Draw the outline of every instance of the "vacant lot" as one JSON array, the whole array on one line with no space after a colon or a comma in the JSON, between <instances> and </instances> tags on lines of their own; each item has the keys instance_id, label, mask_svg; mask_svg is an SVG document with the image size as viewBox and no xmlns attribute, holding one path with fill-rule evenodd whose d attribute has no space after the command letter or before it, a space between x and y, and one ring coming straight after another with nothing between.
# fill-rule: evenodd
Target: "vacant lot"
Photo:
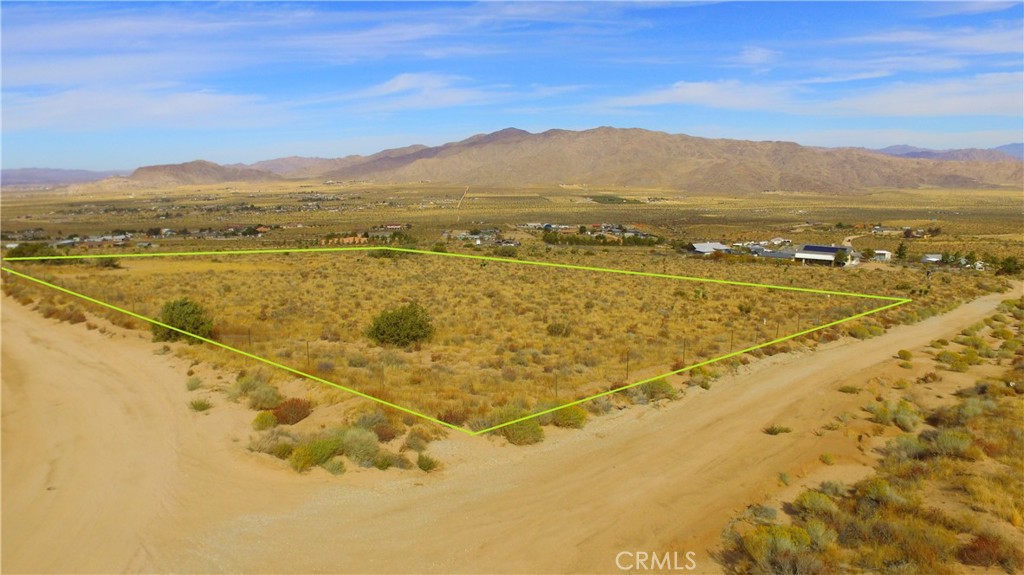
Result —
<instances>
[{"instance_id":1,"label":"vacant lot","mask_svg":"<svg viewBox=\"0 0 1024 575\"><path fill-rule=\"evenodd\" d=\"M95 265L95 259L62 266L35 264L25 268L52 283L155 319L164 303L186 296L204 305L214 316L214 340L456 425L478 430L502 423L502 419L542 410L748 348L891 304L890 300L581 269L533 265L520 262L373 250L320 253L123 258L118 270ZM366 333L378 314L412 303L422 306L432 318L434 333L427 341L401 346L378 345ZM224 354L212 349L191 352L196 358L223 361ZM648 398L674 391L641 388ZM713 374L726 366L710 365ZM40 298L53 298L43 290Z\"/></svg>"}]
</instances>

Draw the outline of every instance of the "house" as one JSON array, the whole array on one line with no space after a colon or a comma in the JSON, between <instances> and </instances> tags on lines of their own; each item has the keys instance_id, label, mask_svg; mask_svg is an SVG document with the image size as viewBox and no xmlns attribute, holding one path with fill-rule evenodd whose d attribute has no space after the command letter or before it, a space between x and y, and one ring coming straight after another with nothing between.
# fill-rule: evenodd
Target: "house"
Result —
<instances>
[{"instance_id":1,"label":"house","mask_svg":"<svg viewBox=\"0 0 1024 575\"><path fill-rule=\"evenodd\" d=\"M874 261L883 262L890 262L892 259L892 252L885 250L874 250Z\"/></svg>"},{"instance_id":2,"label":"house","mask_svg":"<svg viewBox=\"0 0 1024 575\"><path fill-rule=\"evenodd\" d=\"M920 259L921 263L928 264L941 263L942 259L942 254L926 254Z\"/></svg>"},{"instance_id":3,"label":"house","mask_svg":"<svg viewBox=\"0 0 1024 575\"><path fill-rule=\"evenodd\" d=\"M794 254L794 258L804 264L835 265L837 257L841 252L845 253L846 258L843 267L856 265L859 261L859 255L850 248L843 246L832 246L806 245Z\"/></svg>"},{"instance_id":4,"label":"house","mask_svg":"<svg viewBox=\"0 0 1024 575\"><path fill-rule=\"evenodd\" d=\"M709 255L715 252L723 252L727 253L730 251L730 247L717 242L705 242L701 243L695 243L691 245L691 250L702 255Z\"/></svg>"},{"instance_id":5,"label":"house","mask_svg":"<svg viewBox=\"0 0 1024 575\"><path fill-rule=\"evenodd\" d=\"M762 257L772 259L783 259L790 260L794 259L795 254L792 252L772 251L766 250L758 254L755 254L759 257Z\"/></svg>"}]
</instances>

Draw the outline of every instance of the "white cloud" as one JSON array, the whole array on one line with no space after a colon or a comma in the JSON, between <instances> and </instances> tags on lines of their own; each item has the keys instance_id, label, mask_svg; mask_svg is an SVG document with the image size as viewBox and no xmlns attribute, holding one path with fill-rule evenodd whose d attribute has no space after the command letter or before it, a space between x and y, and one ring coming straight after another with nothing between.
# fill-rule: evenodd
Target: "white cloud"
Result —
<instances>
[{"instance_id":1,"label":"white cloud","mask_svg":"<svg viewBox=\"0 0 1024 575\"><path fill-rule=\"evenodd\" d=\"M600 104L610 108L622 108L664 105L695 105L715 108L745 110L778 110L788 108L791 104L791 89L783 85L771 84L748 84L733 79L707 82L677 82L668 88L652 90L634 95L608 99Z\"/></svg>"},{"instance_id":2,"label":"white cloud","mask_svg":"<svg viewBox=\"0 0 1024 575\"><path fill-rule=\"evenodd\" d=\"M988 28L924 29L898 29L872 34L838 39L834 43L843 44L890 44L905 45L910 48L928 48L963 54L1019 54L1024 43L1024 27L1019 19L1009 24L998 23Z\"/></svg>"},{"instance_id":3,"label":"white cloud","mask_svg":"<svg viewBox=\"0 0 1024 575\"><path fill-rule=\"evenodd\" d=\"M744 66L748 66L758 68L763 68L776 62L782 54L773 50L761 47L747 47L742 50L740 54L731 59L733 63Z\"/></svg>"},{"instance_id":4,"label":"white cloud","mask_svg":"<svg viewBox=\"0 0 1024 575\"><path fill-rule=\"evenodd\" d=\"M37 129L61 129L75 131L109 131L134 128L207 128L263 126L285 121L285 111L279 107L265 103L260 97L203 91L135 90L83 88L42 95L13 92L4 94L3 120L4 130L12 132Z\"/></svg>"},{"instance_id":5,"label":"white cloud","mask_svg":"<svg viewBox=\"0 0 1024 575\"><path fill-rule=\"evenodd\" d=\"M845 114L884 116L999 116L1024 117L1024 73L994 73L933 82L895 83L850 96L841 97L822 104L821 111Z\"/></svg>"}]
</instances>

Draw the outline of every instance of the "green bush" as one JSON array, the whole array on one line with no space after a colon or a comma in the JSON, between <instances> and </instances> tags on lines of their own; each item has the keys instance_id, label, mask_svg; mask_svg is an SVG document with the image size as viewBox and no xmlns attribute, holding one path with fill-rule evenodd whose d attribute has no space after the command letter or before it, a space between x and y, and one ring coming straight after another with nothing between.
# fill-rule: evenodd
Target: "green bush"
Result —
<instances>
[{"instance_id":1,"label":"green bush","mask_svg":"<svg viewBox=\"0 0 1024 575\"><path fill-rule=\"evenodd\" d=\"M354 427L346 430L341 437L341 444L344 454L355 463L363 467L369 467L373 465L379 450L378 438L372 431L359 427Z\"/></svg>"},{"instance_id":2,"label":"green bush","mask_svg":"<svg viewBox=\"0 0 1024 575\"><path fill-rule=\"evenodd\" d=\"M200 388L202 384L202 382L200 378L196 376L191 376L186 382L186 389L189 391L194 391Z\"/></svg>"},{"instance_id":3,"label":"green bush","mask_svg":"<svg viewBox=\"0 0 1024 575\"><path fill-rule=\"evenodd\" d=\"M248 394L250 408L256 410L271 410L277 407L282 402L283 398L277 389L269 385L261 385Z\"/></svg>"},{"instance_id":4,"label":"green bush","mask_svg":"<svg viewBox=\"0 0 1024 575\"><path fill-rule=\"evenodd\" d=\"M921 416L915 407L910 403L904 400L898 402L888 401L882 403L870 405L864 408L873 415L872 420L883 425L895 425L904 431L911 431L921 422Z\"/></svg>"},{"instance_id":5,"label":"green bush","mask_svg":"<svg viewBox=\"0 0 1024 575\"><path fill-rule=\"evenodd\" d=\"M211 402L204 398L202 398L193 400L189 403L189 407L194 411L198 412L202 412L208 410L212 408Z\"/></svg>"},{"instance_id":6,"label":"green bush","mask_svg":"<svg viewBox=\"0 0 1024 575\"><path fill-rule=\"evenodd\" d=\"M525 445L537 443L543 440L544 433L539 421L534 417L499 428L494 432L504 437L513 445ZM515 420L528 415L527 411L520 406L509 405L499 409L492 419L494 425Z\"/></svg>"},{"instance_id":7,"label":"green bush","mask_svg":"<svg viewBox=\"0 0 1024 575\"><path fill-rule=\"evenodd\" d=\"M431 318L425 308L414 302L401 307L384 311L374 318L370 327L367 332L367 336L378 344L400 346L405 346L428 339L433 335L434 331Z\"/></svg>"},{"instance_id":8,"label":"green bush","mask_svg":"<svg viewBox=\"0 0 1024 575\"><path fill-rule=\"evenodd\" d=\"M312 467L323 464L338 454L342 446L340 441L334 437L324 437L311 440L294 447L289 457L289 463L296 471L301 472L305 471Z\"/></svg>"},{"instance_id":9,"label":"green bush","mask_svg":"<svg viewBox=\"0 0 1024 575\"><path fill-rule=\"evenodd\" d=\"M574 428L578 429L584 427L588 418L587 412L578 405L573 405L553 412L553 424L558 427L570 428Z\"/></svg>"},{"instance_id":10,"label":"green bush","mask_svg":"<svg viewBox=\"0 0 1024 575\"><path fill-rule=\"evenodd\" d=\"M761 525L741 538L741 548L754 564L753 573L780 574L822 573L827 571L822 561L811 548L812 540L810 535L800 526L774 525Z\"/></svg>"},{"instance_id":11,"label":"green bush","mask_svg":"<svg viewBox=\"0 0 1024 575\"><path fill-rule=\"evenodd\" d=\"M261 431L272 428L278 424L278 421L273 412L269 411L261 411L254 417L252 424L253 429L257 431Z\"/></svg>"},{"instance_id":12,"label":"green bush","mask_svg":"<svg viewBox=\"0 0 1024 575\"><path fill-rule=\"evenodd\" d=\"M677 395L677 391L669 382L664 379L660 379L640 384L639 389L647 399L652 401L662 399L675 399Z\"/></svg>"},{"instance_id":13,"label":"green bush","mask_svg":"<svg viewBox=\"0 0 1024 575\"><path fill-rule=\"evenodd\" d=\"M188 333L194 335L206 338L212 338L213 320L201 305L187 298L183 298L165 303L158 318L160 322ZM180 332L155 324L152 327L153 341L159 342L166 341L176 341L186 336ZM191 338L186 339L191 344L200 343L197 339Z\"/></svg>"},{"instance_id":14,"label":"green bush","mask_svg":"<svg viewBox=\"0 0 1024 575\"><path fill-rule=\"evenodd\" d=\"M321 464L321 467L333 475L339 475L345 472L345 468L343 460L339 458L333 458Z\"/></svg>"},{"instance_id":15,"label":"green bush","mask_svg":"<svg viewBox=\"0 0 1024 575\"><path fill-rule=\"evenodd\" d=\"M821 492L808 490L800 494L794 502L794 507L800 511L804 516L819 517L830 517L838 512L838 507L830 497Z\"/></svg>"},{"instance_id":16,"label":"green bush","mask_svg":"<svg viewBox=\"0 0 1024 575\"><path fill-rule=\"evenodd\" d=\"M908 361L912 359L912 354L909 350L902 349L897 352L898 358L904 361Z\"/></svg>"},{"instance_id":17,"label":"green bush","mask_svg":"<svg viewBox=\"0 0 1024 575\"><path fill-rule=\"evenodd\" d=\"M417 459L417 467L423 471L428 473L434 470L439 466L439 462L431 457L421 452Z\"/></svg>"},{"instance_id":18,"label":"green bush","mask_svg":"<svg viewBox=\"0 0 1024 575\"><path fill-rule=\"evenodd\" d=\"M19 257L50 257L59 255L53 247L44 243L19 243L18 245L7 252L6 257L10 258ZM58 263L56 262L46 262L49 263Z\"/></svg>"}]
</instances>

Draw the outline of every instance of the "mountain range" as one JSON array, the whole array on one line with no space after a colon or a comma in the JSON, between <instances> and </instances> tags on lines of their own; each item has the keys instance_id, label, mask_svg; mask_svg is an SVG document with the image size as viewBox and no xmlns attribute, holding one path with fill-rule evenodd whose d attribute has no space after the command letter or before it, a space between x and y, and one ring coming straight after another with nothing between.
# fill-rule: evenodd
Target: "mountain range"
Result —
<instances>
[{"instance_id":1,"label":"mountain range","mask_svg":"<svg viewBox=\"0 0 1024 575\"><path fill-rule=\"evenodd\" d=\"M1009 186L1020 187L1024 181L1021 143L988 150L930 150L899 145L879 150L808 147L789 142L712 139L638 129L600 128L582 131L551 130L537 134L511 128L434 147L417 145L383 151L373 155L336 158L285 157L248 164L223 165L202 161L137 168L125 182L141 186L184 185L238 181L268 181L284 179L365 180L384 183L418 182L422 181L495 188L570 184L595 187L642 187L672 189L695 193L750 193L773 190L839 193L877 187L922 187L969 188Z\"/></svg>"}]
</instances>

